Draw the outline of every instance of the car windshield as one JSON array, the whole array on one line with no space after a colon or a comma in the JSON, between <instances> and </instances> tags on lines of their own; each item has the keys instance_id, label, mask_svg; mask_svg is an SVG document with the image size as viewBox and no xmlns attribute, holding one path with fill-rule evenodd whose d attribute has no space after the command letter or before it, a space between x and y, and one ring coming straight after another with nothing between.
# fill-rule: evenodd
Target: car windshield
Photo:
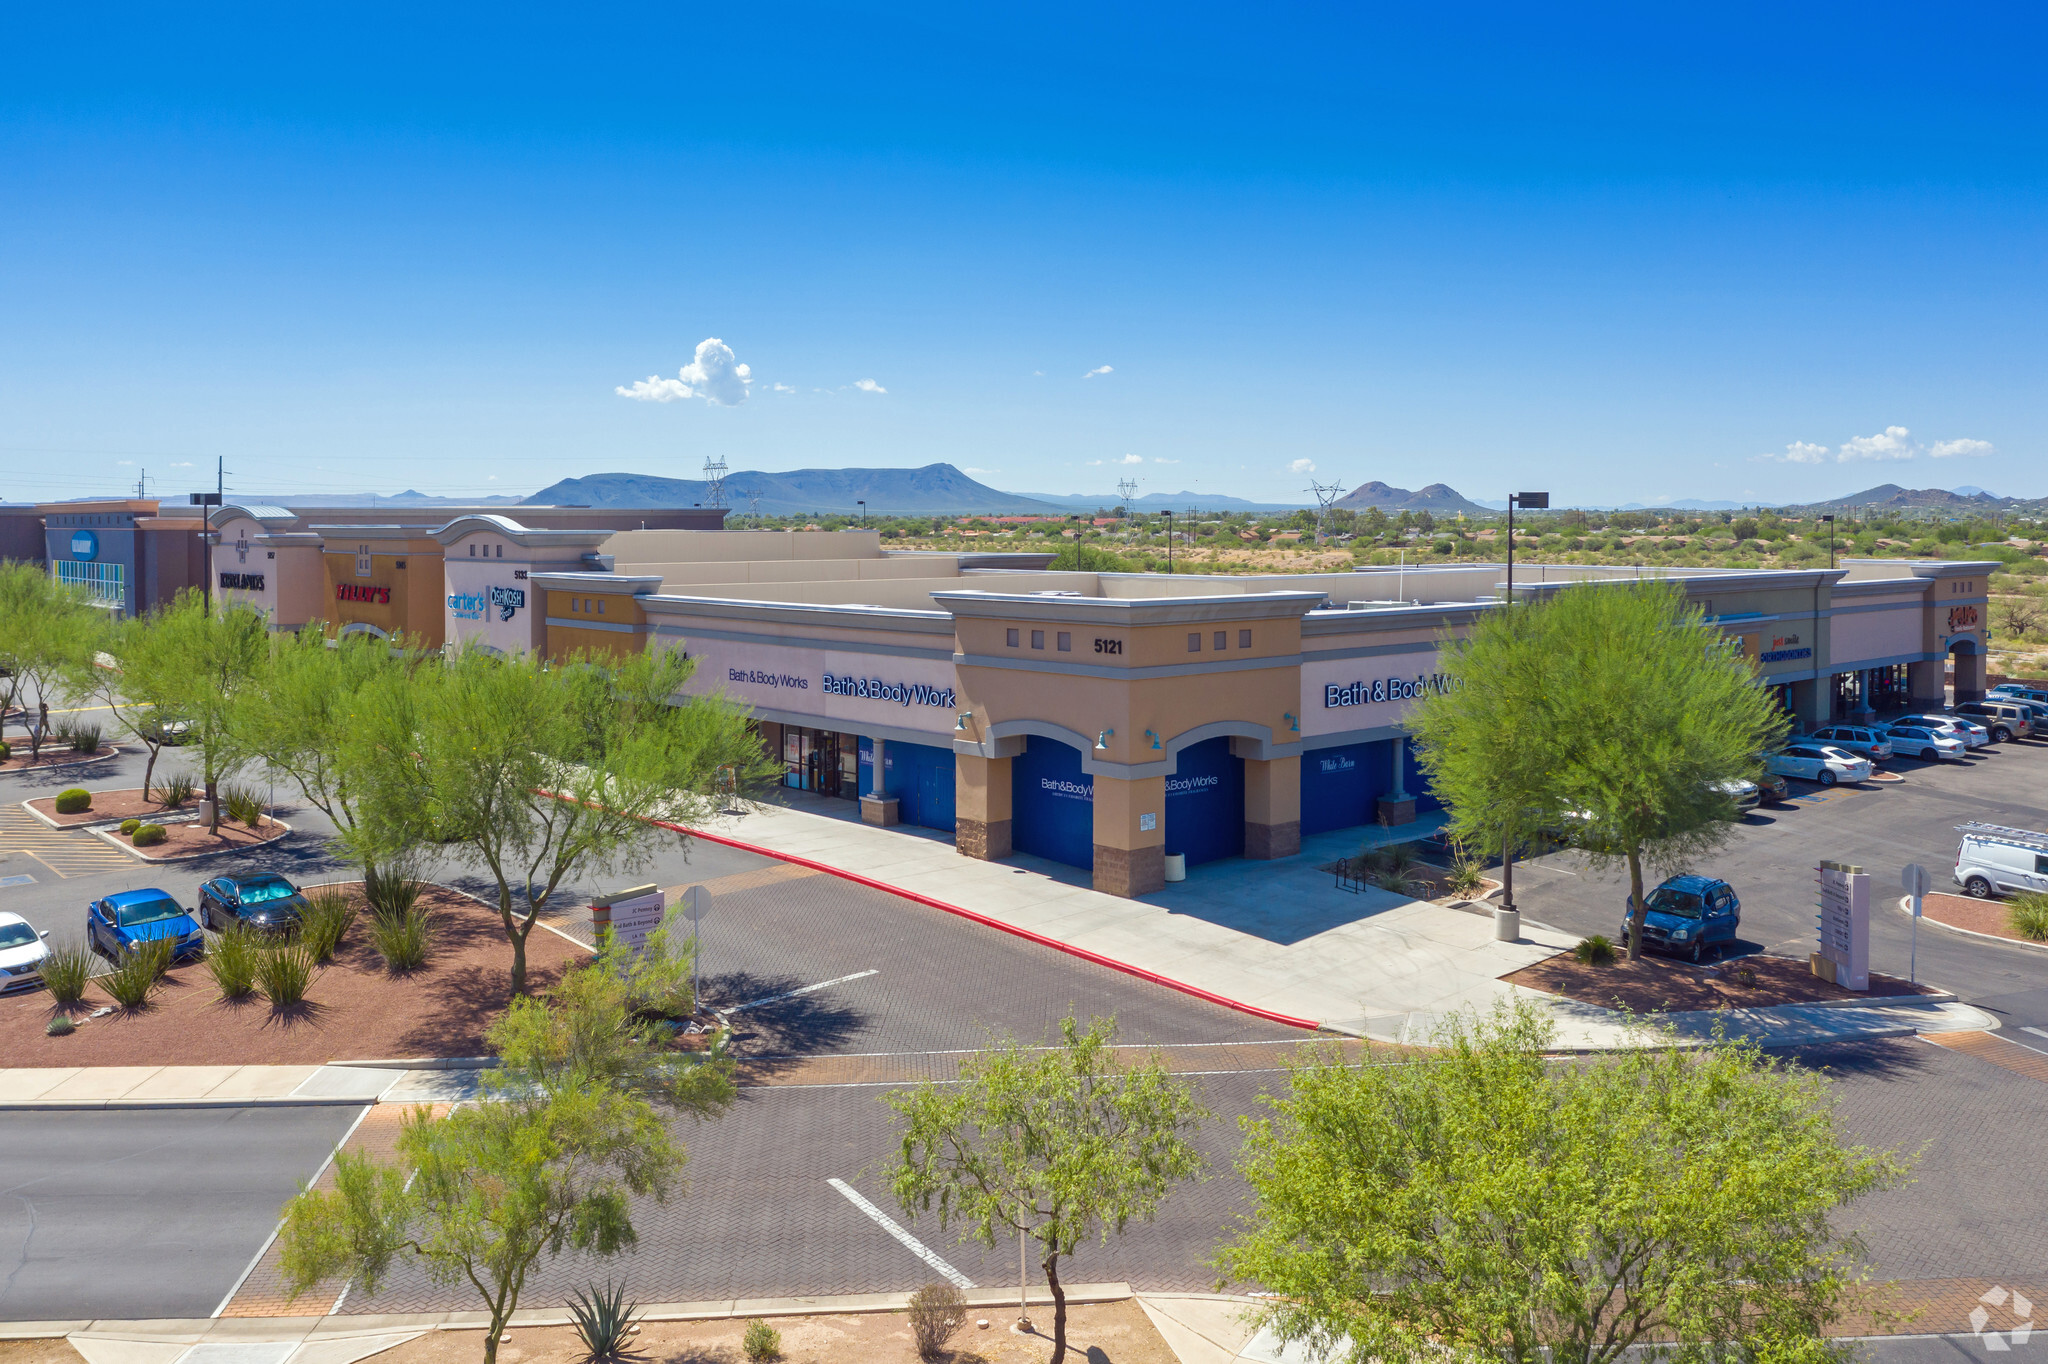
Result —
<instances>
[{"instance_id":1,"label":"car windshield","mask_svg":"<svg viewBox=\"0 0 2048 1364\"><path fill-rule=\"evenodd\" d=\"M177 902L168 897L144 902L119 906L117 912L119 926L130 927L152 924L180 917L184 912Z\"/></svg>"},{"instance_id":2,"label":"car windshield","mask_svg":"<svg viewBox=\"0 0 2048 1364\"><path fill-rule=\"evenodd\" d=\"M240 900L246 904L259 904L288 898L296 893L294 887L282 877L270 877L259 880L241 883Z\"/></svg>"},{"instance_id":3,"label":"car windshield","mask_svg":"<svg viewBox=\"0 0 2048 1364\"><path fill-rule=\"evenodd\" d=\"M1649 896L1648 909L1661 913L1678 917L1696 919L1702 916L1702 898L1697 894L1670 887L1660 887Z\"/></svg>"},{"instance_id":4,"label":"car windshield","mask_svg":"<svg viewBox=\"0 0 2048 1364\"><path fill-rule=\"evenodd\" d=\"M38 941L38 934L25 923L0 924L0 949L14 948L32 945Z\"/></svg>"}]
</instances>

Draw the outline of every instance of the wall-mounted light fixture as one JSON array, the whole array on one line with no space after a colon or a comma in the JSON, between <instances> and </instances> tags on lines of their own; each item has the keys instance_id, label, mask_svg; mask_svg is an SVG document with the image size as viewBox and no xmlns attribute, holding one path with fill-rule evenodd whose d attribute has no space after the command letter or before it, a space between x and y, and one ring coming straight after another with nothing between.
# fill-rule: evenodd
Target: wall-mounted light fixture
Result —
<instances>
[{"instance_id":1,"label":"wall-mounted light fixture","mask_svg":"<svg viewBox=\"0 0 2048 1364\"><path fill-rule=\"evenodd\" d=\"M972 718L972 711L967 711L960 714L956 720L956 731L966 731L969 727L969 722Z\"/></svg>"},{"instance_id":2,"label":"wall-mounted light fixture","mask_svg":"<svg viewBox=\"0 0 2048 1364\"><path fill-rule=\"evenodd\" d=\"M1116 732L1112 729L1105 729L1099 733L1094 745L1094 751L1108 751L1107 739Z\"/></svg>"},{"instance_id":3,"label":"wall-mounted light fixture","mask_svg":"<svg viewBox=\"0 0 2048 1364\"><path fill-rule=\"evenodd\" d=\"M1150 741L1150 748L1155 751L1161 749L1161 744L1158 736L1154 731L1147 729L1144 734Z\"/></svg>"},{"instance_id":4,"label":"wall-mounted light fixture","mask_svg":"<svg viewBox=\"0 0 2048 1364\"><path fill-rule=\"evenodd\" d=\"M1283 718L1287 721L1290 732L1299 733L1299 724L1298 717L1291 713L1283 712Z\"/></svg>"}]
</instances>

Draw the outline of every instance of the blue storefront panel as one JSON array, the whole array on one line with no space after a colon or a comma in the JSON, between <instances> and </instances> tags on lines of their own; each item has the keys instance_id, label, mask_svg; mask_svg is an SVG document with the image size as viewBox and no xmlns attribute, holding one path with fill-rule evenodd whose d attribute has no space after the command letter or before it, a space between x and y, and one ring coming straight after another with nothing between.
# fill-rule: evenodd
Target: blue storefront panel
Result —
<instances>
[{"instance_id":1,"label":"blue storefront panel","mask_svg":"<svg viewBox=\"0 0 2048 1364\"><path fill-rule=\"evenodd\" d=\"M1436 811L1442 809L1442 802L1434 793L1432 786L1417 760L1415 743L1411 740L1404 744L1405 760L1405 790L1416 799L1418 812Z\"/></svg>"},{"instance_id":2,"label":"blue storefront panel","mask_svg":"<svg viewBox=\"0 0 2048 1364\"><path fill-rule=\"evenodd\" d=\"M1305 835L1372 824L1377 818L1376 799L1391 788L1392 740L1374 742L1308 750L1301 758L1301 828Z\"/></svg>"},{"instance_id":3,"label":"blue storefront panel","mask_svg":"<svg viewBox=\"0 0 2048 1364\"><path fill-rule=\"evenodd\" d=\"M1167 854L1184 854L1189 866L1244 854L1244 787L1243 760L1232 755L1228 737L1218 737L1181 750L1176 756L1174 772L1165 779L1164 849Z\"/></svg>"},{"instance_id":4,"label":"blue storefront panel","mask_svg":"<svg viewBox=\"0 0 2048 1364\"><path fill-rule=\"evenodd\" d=\"M1080 752L1053 739L1028 735L1024 753L1012 760L1012 845L1018 851L1083 868L1093 867L1093 803L1092 776L1083 772Z\"/></svg>"},{"instance_id":5,"label":"blue storefront panel","mask_svg":"<svg viewBox=\"0 0 2048 1364\"><path fill-rule=\"evenodd\" d=\"M902 823L949 831L955 828L955 762L951 750L890 740L884 746L884 789L899 800L898 813ZM875 792L873 741L865 736L860 741L860 789L863 796Z\"/></svg>"}]
</instances>

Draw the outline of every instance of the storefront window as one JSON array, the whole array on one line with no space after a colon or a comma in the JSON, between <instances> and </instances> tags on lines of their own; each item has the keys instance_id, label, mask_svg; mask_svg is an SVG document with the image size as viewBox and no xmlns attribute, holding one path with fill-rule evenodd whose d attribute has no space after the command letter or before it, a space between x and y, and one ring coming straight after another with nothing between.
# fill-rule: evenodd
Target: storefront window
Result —
<instances>
[{"instance_id":1,"label":"storefront window","mask_svg":"<svg viewBox=\"0 0 2048 1364\"><path fill-rule=\"evenodd\" d=\"M784 787L855 800L858 795L858 768L859 738L853 735L786 725L783 732Z\"/></svg>"}]
</instances>

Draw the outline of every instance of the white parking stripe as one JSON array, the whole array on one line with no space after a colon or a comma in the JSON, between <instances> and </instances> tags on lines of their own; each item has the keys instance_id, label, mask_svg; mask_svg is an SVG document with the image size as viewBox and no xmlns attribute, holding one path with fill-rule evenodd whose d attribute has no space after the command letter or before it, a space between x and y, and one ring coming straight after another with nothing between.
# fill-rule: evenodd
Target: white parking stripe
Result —
<instances>
[{"instance_id":1,"label":"white parking stripe","mask_svg":"<svg viewBox=\"0 0 2048 1364\"><path fill-rule=\"evenodd\" d=\"M894 1220L842 1180L832 1177L827 1182L892 1236L945 1278L964 1291L973 1289L977 1286L963 1274L940 1257Z\"/></svg>"},{"instance_id":2,"label":"white parking stripe","mask_svg":"<svg viewBox=\"0 0 2048 1364\"><path fill-rule=\"evenodd\" d=\"M870 969L772 996L754 1000L714 1011L720 1016L793 998L879 973L877 969Z\"/></svg>"}]
</instances>

